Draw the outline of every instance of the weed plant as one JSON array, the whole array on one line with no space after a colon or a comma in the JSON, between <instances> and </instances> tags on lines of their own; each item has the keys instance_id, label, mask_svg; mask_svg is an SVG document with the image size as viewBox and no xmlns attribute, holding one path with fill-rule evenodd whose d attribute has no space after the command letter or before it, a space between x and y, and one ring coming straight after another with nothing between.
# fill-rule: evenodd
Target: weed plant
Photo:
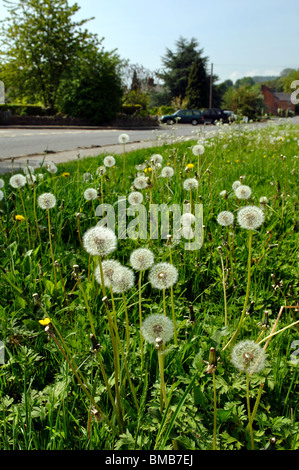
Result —
<instances>
[{"instance_id":1,"label":"weed plant","mask_svg":"<svg viewBox=\"0 0 299 470\"><path fill-rule=\"evenodd\" d=\"M203 138L201 132L191 141L170 139L154 148L127 152L124 139L124 154L114 155L113 166L104 166L104 155L59 165L44 164L40 169L27 168L25 186L13 187L7 174L1 181L1 277L0 338L4 347L5 360L0 366L0 449L7 450L236 450L256 449L299 450L298 399L299 370L296 349L298 345L298 227L297 223L299 127L288 123L254 130L244 125L220 126L215 133ZM176 243L175 237L149 239L119 237L119 221L116 217L116 246L107 254L93 254L86 249L83 236L102 219L98 208L103 202L116 208L120 197L127 199L132 192L141 192L146 209L151 203L189 205L203 204L204 242L199 250L186 251L183 226L181 242ZM249 231L238 222L239 210L248 206L259 208L263 215L262 223ZM154 261L144 268L134 269L130 262L131 253L141 248L151 251ZM157 284L151 283L150 269L161 263L165 266ZM247 199L238 198L233 188L241 184L251 188ZM115 260L130 271L133 282L128 282L116 265L103 263ZM219 223L218 215L225 211L234 215L229 225ZM165 264L170 264L177 272L170 283ZM137 188L139 175L149 178L144 189ZM196 180L195 189L186 190L186 179ZM52 195L44 204L39 205L39 196ZM262 368L254 366L262 353Z\"/></svg>"}]
</instances>

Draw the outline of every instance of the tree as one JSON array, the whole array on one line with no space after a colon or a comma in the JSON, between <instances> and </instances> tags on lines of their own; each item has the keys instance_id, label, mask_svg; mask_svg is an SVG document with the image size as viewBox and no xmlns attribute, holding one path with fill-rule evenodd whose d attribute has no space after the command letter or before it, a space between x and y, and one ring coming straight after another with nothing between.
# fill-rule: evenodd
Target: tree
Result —
<instances>
[{"instance_id":1,"label":"tree","mask_svg":"<svg viewBox=\"0 0 299 470\"><path fill-rule=\"evenodd\" d=\"M238 88L230 87L225 94L223 100L223 106L228 109L232 110L236 114L240 114L246 116L250 119L255 119L261 114L263 106L263 98L259 89L255 87L251 87L247 85L243 85Z\"/></svg>"},{"instance_id":2,"label":"tree","mask_svg":"<svg viewBox=\"0 0 299 470\"><path fill-rule=\"evenodd\" d=\"M206 72L205 61L200 58L196 58L190 69L186 91L187 107L193 109L198 109L209 106L209 102L210 80Z\"/></svg>"},{"instance_id":3,"label":"tree","mask_svg":"<svg viewBox=\"0 0 299 470\"><path fill-rule=\"evenodd\" d=\"M166 53L162 58L162 63L164 67L164 71L160 72L159 76L164 80L165 85L169 90L172 98L178 98L181 102L185 99L189 76L191 68L196 59L201 59L205 64L207 59L202 57L203 49L198 50L198 44L197 40L193 38L189 41L184 38L180 37L178 41L176 41L176 51L174 52L167 48Z\"/></svg>"},{"instance_id":4,"label":"tree","mask_svg":"<svg viewBox=\"0 0 299 470\"><path fill-rule=\"evenodd\" d=\"M69 6L67 0L20 0L14 3L5 0L9 13L9 17L2 21L0 36L2 62L2 77L10 91L10 95L12 99L16 98L30 100L35 102L42 101L44 106L54 110L57 100L58 93L62 80L66 80L77 59L97 48L100 43L96 36L81 28L90 20L73 21L73 17L81 8L76 4Z\"/></svg>"},{"instance_id":5,"label":"tree","mask_svg":"<svg viewBox=\"0 0 299 470\"><path fill-rule=\"evenodd\" d=\"M94 124L100 124L110 122L121 108L122 92L123 94L120 72L121 60L115 52L106 52L102 50L100 51L92 51L74 66L70 74L66 79L62 80L58 96L58 109L63 113L76 117L86 119Z\"/></svg>"}]
</instances>

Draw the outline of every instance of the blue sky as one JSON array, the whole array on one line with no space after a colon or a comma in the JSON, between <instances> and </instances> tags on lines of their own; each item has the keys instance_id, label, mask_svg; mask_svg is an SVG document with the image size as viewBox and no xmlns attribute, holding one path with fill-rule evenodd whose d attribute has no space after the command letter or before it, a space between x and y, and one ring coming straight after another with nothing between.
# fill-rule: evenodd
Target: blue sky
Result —
<instances>
[{"instance_id":1,"label":"blue sky","mask_svg":"<svg viewBox=\"0 0 299 470\"><path fill-rule=\"evenodd\" d=\"M235 80L250 75L278 75L286 67L299 68L299 0L293 0L179 0L153 0L145 2L138 0L76 0L81 9L77 17L84 18L96 17L86 25L90 31L104 38L103 45L105 50L117 49L121 58L130 60L132 64L137 63L152 71L163 68L161 58L168 48L175 51L175 43L181 36L187 39L195 38L203 50L203 54L208 57L220 82L229 79ZM2 18L6 11L1 0L0 14ZM70 5L75 1L69 0Z\"/></svg>"}]
</instances>

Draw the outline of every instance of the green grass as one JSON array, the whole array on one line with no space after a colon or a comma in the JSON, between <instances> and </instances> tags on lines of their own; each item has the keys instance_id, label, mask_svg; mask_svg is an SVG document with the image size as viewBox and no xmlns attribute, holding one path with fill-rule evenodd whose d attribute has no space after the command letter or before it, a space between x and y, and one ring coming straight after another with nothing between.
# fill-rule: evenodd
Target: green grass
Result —
<instances>
[{"instance_id":1,"label":"green grass","mask_svg":"<svg viewBox=\"0 0 299 470\"><path fill-rule=\"evenodd\" d=\"M271 338L266 349L267 359L265 369L250 377L250 410L254 411L253 432L255 449L295 450L299 448L298 401L299 368L295 359L299 327L296 307L298 303L298 228L297 224L298 184L299 127L288 124L253 131L245 126L226 127L204 141L205 152L200 163L191 150L196 141L172 143L126 153L126 175L122 175L123 155L115 155L116 167L107 171L102 180L95 173L105 157L88 158L60 165L55 175L42 168L43 179L21 189L28 222L15 220L15 215L24 215L20 193L9 185L9 176L5 176L4 197L1 202L1 277L0 338L5 346L5 363L0 366L0 449L13 450L159 450L164 449L197 450L229 450L252 449L248 422L246 375L236 370L231 361L232 346L229 342L238 326L244 304L247 282L248 232L237 224L237 210L246 204L260 205L260 196L268 197L263 225L253 233L250 289L247 313L237 341L245 340L262 341L270 334L279 315L276 331L285 329ZM184 250L184 240L170 250L164 239L151 240L118 239L117 251L108 256L128 266L131 252L137 247L148 247L154 252L156 262L171 260L178 270L179 278L173 289L178 341L167 343L164 358L164 373L168 403L166 408L161 402L158 355L153 345L144 342L144 366L141 359L139 322L137 272L135 286L125 294L130 324L130 343L127 349L124 297L114 295L115 311L108 292L110 314L115 316L119 334L119 376L116 384L113 343L101 290L93 275L96 263L81 246L80 237L98 222L94 209L100 204L102 183L105 204L116 204L119 196L129 196L136 172L135 165L149 160L155 152L163 156L163 166L170 165L176 170L167 187L164 178L153 178L153 203L182 204L191 198L183 188L183 181L189 176L198 178L199 189L193 193L194 202L203 204L205 242L199 251ZM161 292L151 287L146 271L142 288L142 319L154 313L163 313L163 297ZM47 214L36 203L37 197L47 191L55 195L57 203L50 211L51 237L55 262L55 278L50 251ZM253 192L249 201L237 200L231 184L242 177ZM217 223L217 214L227 209L235 215L235 223L228 230ZM213 375L206 372L211 347L215 348L218 359L213 388ZM91 352L89 309L100 346L97 353ZM90 187L100 190L98 201L85 201L83 194ZM114 396L119 389L122 421L108 394ZM51 318L51 334L38 322L46 317ZM166 290L167 315L172 318L170 290ZM225 277L225 292L223 285L223 273L218 246L222 249ZM266 310L270 323L264 330L261 325ZM149 208L149 190L144 190L144 205ZM79 265L80 283L75 280L74 265ZM87 183L83 178L86 172L94 178ZM194 168L186 173L187 163L194 163ZM213 437L215 415L216 419L216 444ZM227 190L227 199L219 195L222 190ZM225 298L227 306L227 326L225 326ZM216 415L213 404L216 390Z\"/></svg>"}]
</instances>

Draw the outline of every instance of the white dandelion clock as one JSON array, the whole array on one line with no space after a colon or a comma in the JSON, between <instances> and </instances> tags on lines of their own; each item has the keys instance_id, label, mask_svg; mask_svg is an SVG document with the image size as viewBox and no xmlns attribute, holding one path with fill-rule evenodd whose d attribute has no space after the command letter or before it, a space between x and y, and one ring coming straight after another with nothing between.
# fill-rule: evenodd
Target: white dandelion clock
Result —
<instances>
[{"instance_id":1,"label":"white dandelion clock","mask_svg":"<svg viewBox=\"0 0 299 470\"><path fill-rule=\"evenodd\" d=\"M254 373L258 373L262 371L265 366L266 356L264 351L258 344L251 340L244 340L236 344L232 350L231 359L232 364L240 371L244 371L250 374Z\"/></svg>"},{"instance_id":2,"label":"white dandelion clock","mask_svg":"<svg viewBox=\"0 0 299 470\"><path fill-rule=\"evenodd\" d=\"M25 166L27 167L24 167L23 171L25 175L30 175L34 174L35 168L33 166L29 165Z\"/></svg>"},{"instance_id":3,"label":"white dandelion clock","mask_svg":"<svg viewBox=\"0 0 299 470\"><path fill-rule=\"evenodd\" d=\"M129 194L128 199L129 204L133 205L137 205L142 204L143 200L143 196L142 193L135 191L134 191Z\"/></svg>"},{"instance_id":4,"label":"white dandelion clock","mask_svg":"<svg viewBox=\"0 0 299 470\"><path fill-rule=\"evenodd\" d=\"M156 154L152 155L152 156L150 160L152 165L157 166L161 165L163 161L163 157L159 154Z\"/></svg>"},{"instance_id":5,"label":"white dandelion clock","mask_svg":"<svg viewBox=\"0 0 299 470\"><path fill-rule=\"evenodd\" d=\"M160 290L169 288L173 286L177 282L178 278L178 271L176 267L169 263L165 262L161 262L153 266L150 271L149 276L149 280L152 286L153 287Z\"/></svg>"},{"instance_id":6,"label":"white dandelion clock","mask_svg":"<svg viewBox=\"0 0 299 470\"><path fill-rule=\"evenodd\" d=\"M117 294L121 294L126 292L134 287L135 277L134 272L130 268L123 266L116 270L115 271L112 277L112 281L111 288L112 286L112 291Z\"/></svg>"},{"instance_id":7,"label":"white dandelion clock","mask_svg":"<svg viewBox=\"0 0 299 470\"><path fill-rule=\"evenodd\" d=\"M144 338L148 343L153 344L157 344L157 339L161 339L164 344L170 341L174 334L174 326L172 321L166 316L162 314L152 314L145 319L141 328L142 334Z\"/></svg>"},{"instance_id":8,"label":"white dandelion clock","mask_svg":"<svg viewBox=\"0 0 299 470\"><path fill-rule=\"evenodd\" d=\"M110 156L106 156L103 161L104 165L109 168L113 167L115 165L116 161L114 157L109 155Z\"/></svg>"},{"instance_id":9,"label":"white dandelion clock","mask_svg":"<svg viewBox=\"0 0 299 470\"><path fill-rule=\"evenodd\" d=\"M107 227L96 226L87 230L83 236L83 245L86 251L90 254L94 256L105 256L113 252L117 247L117 238L115 234L111 229Z\"/></svg>"},{"instance_id":10,"label":"white dandelion clock","mask_svg":"<svg viewBox=\"0 0 299 470\"><path fill-rule=\"evenodd\" d=\"M124 133L120 134L118 138L118 142L122 144L125 144L129 142L129 138L128 134Z\"/></svg>"},{"instance_id":11,"label":"white dandelion clock","mask_svg":"<svg viewBox=\"0 0 299 470\"><path fill-rule=\"evenodd\" d=\"M246 185L241 185L243 184L239 185L235 191L235 194L238 199L246 199L246 200L250 198L252 192L250 187Z\"/></svg>"},{"instance_id":12,"label":"white dandelion clock","mask_svg":"<svg viewBox=\"0 0 299 470\"><path fill-rule=\"evenodd\" d=\"M82 177L82 178L84 182L88 182L93 180L93 177L91 173L87 172L83 174Z\"/></svg>"},{"instance_id":13,"label":"white dandelion clock","mask_svg":"<svg viewBox=\"0 0 299 470\"><path fill-rule=\"evenodd\" d=\"M116 271L120 269L122 267L120 263L116 260L104 260L102 263L103 278L104 284L107 288L111 288L113 281L113 277ZM97 266L95 269L94 275L97 282L101 285L102 285L102 279L100 266Z\"/></svg>"},{"instance_id":14,"label":"white dandelion clock","mask_svg":"<svg viewBox=\"0 0 299 470\"><path fill-rule=\"evenodd\" d=\"M3 179L1 177L0 180L0 189L2 189L5 185L5 183Z\"/></svg>"},{"instance_id":15,"label":"white dandelion clock","mask_svg":"<svg viewBox=\"0 0 299 470\"><path fill-rule=\"evenodd\" d=\"M185 239L190 240L194 238L194 232L191 226L190 225L187 225L183 226L181 231L182 235Z\"/></svg>"},{"instance_id":16,"label":"white dandelion clock","mask_svg":"<svg viewBox=\"0 0 299 470\"><path fill-rule=\"evenodd\" d=\"M137 189L141 190L147 188L148 186L148 182L147 177L143 176L139 176L134 179L133 186Z\"/></svg>"},{"instance_id":17,"label":"white dandelion clock","mask_svg":"<svg viewBox=\"0 0 299 470\"><path fill-rule=\"evenodd\" d=\"M84 191L84 196L85 200L89 201L97 199L98 195L97 190L93 188L89 188Z\"/></svg>"},{"instance_id":18,"label":"white dandelion clock","mask_svg":"<svg viewBox=\"0 0 299 470\"><path fill-rule=\"evenodd\" d=\"M56 174L58 170L57 166L53 163L55 162L48 162L46 166L47 171L52 174Z\"/></svg>"},{"instance_id":19,"label":"white dandelion clock","mask_svg":"<svg viewBox=\"0 0 299 470\"><path fill-rule=\"evenodd\" d=\"M1 202L4 198L4 193L1 189L0 191L0 200Z\"/></svg>"},{"instance_id":20,"label":"white dandelion clock","mask_svg":"<svg viewBox=\"0 0 299 470\"><path fill-rule=\"evenodd\" d=\"M234 215L232 212L228 211L223 211L219 213L217 217L217 222L220 224L218 225L227 226L232 225L234 221Z\"/></svg>"},{"instance_id":21,"label":"white dandelion clock","mask_svg":"<svg viewBox=\"0 0 299 470\"><path fill-rule=\"evenodd\" d=\"M162 168L161 173L161 177L166 178L171 178L174 174L174 169L171 167L167 166L167 167Z\"/></svg>"},{"instance_id":22,"label":"white dandelion clock","mask_svg":"<svg viewBox=\"0 0 299 470\"><path fill-rule=\"evenodd\" d=\"M237 179L234 183L233 181L232 187L233 191L237 191L236 190L241 184L242 183L238 180Z\"/></svg>"},{"instance_id":23,"label":"white dandelion clock","mask_svg":"<svg viewBox=\"0 0 299 470\"><path fill-rule=\"evenodd\" d=\"M17 189L22 187L26 185L27 180L25 176L22 174L15 174L10 178L9 183L13 188Z\"/></svg>"},{"instance_id":24,"label":"white dandelion clock","mask_svg":"<svg viewBox=\"0 0 299 470\"><path fill-rule=\"evenodd\" d=\"M56 197L51 193L44 193L38 197L38 205L41 209L46 210L48 210L54 208L56 204Z\"/></svg>"},{"instance_id":25,"label":"white dandelion clock","mask_svg":"<svg viewBox=\"0 0 299 470\"><path fill-rule=\"evenodd\" d=\"M202 155L205 151L205 149L203 145L199 144L198 144L194 146L193 145L192 152L195 156L197 156Z\"/></svg>"},{"instance_id":26,"label":"white dandelion clock","mask_svg":"<svg viewBox=\"0 0 299 470\"><path fill-rule=\"evenodd\" d=\"M152 251L146 248L141 248L134 250L131 254L130 259L130 263L133 269L137 271L144 271L150 268L154 263L154 255Z\"/></svg>"},{"instance_id":27,"label":"white dandelion clock","mask_svg":"<svg viewBox=\"0 0 299 470\"><path fill-rule=\"evenodd\" d=\"M245 229L250 230L254 230L261 226L263 224L265 216L263 210L256 206L247 206L243 208L241 208L238 212L237 219L240 226Z\"/></svg>"},{"instance_id":28,"label":"white dandelion clock","mask_svg":"<svg viewBox=\"0 0 299 470\"><path fill-rule=\"evenodd\" d=\"M181 217L180 221L183 226L190 226L196 221L196 217L191 213L184 213Z\"/></svg>"},{"instance_id":29,"label":"white dandelion clock","mask_svg":"<svg viewBox=\"0 0 299 470\"><path fill-rule=\"evenodd\" d=\"M185 190L190 191L193 189L197 189L198 185L198 183L197 179L193 178L187 178L183 183L183 187Z\"/></svg>"}]
</instances>

